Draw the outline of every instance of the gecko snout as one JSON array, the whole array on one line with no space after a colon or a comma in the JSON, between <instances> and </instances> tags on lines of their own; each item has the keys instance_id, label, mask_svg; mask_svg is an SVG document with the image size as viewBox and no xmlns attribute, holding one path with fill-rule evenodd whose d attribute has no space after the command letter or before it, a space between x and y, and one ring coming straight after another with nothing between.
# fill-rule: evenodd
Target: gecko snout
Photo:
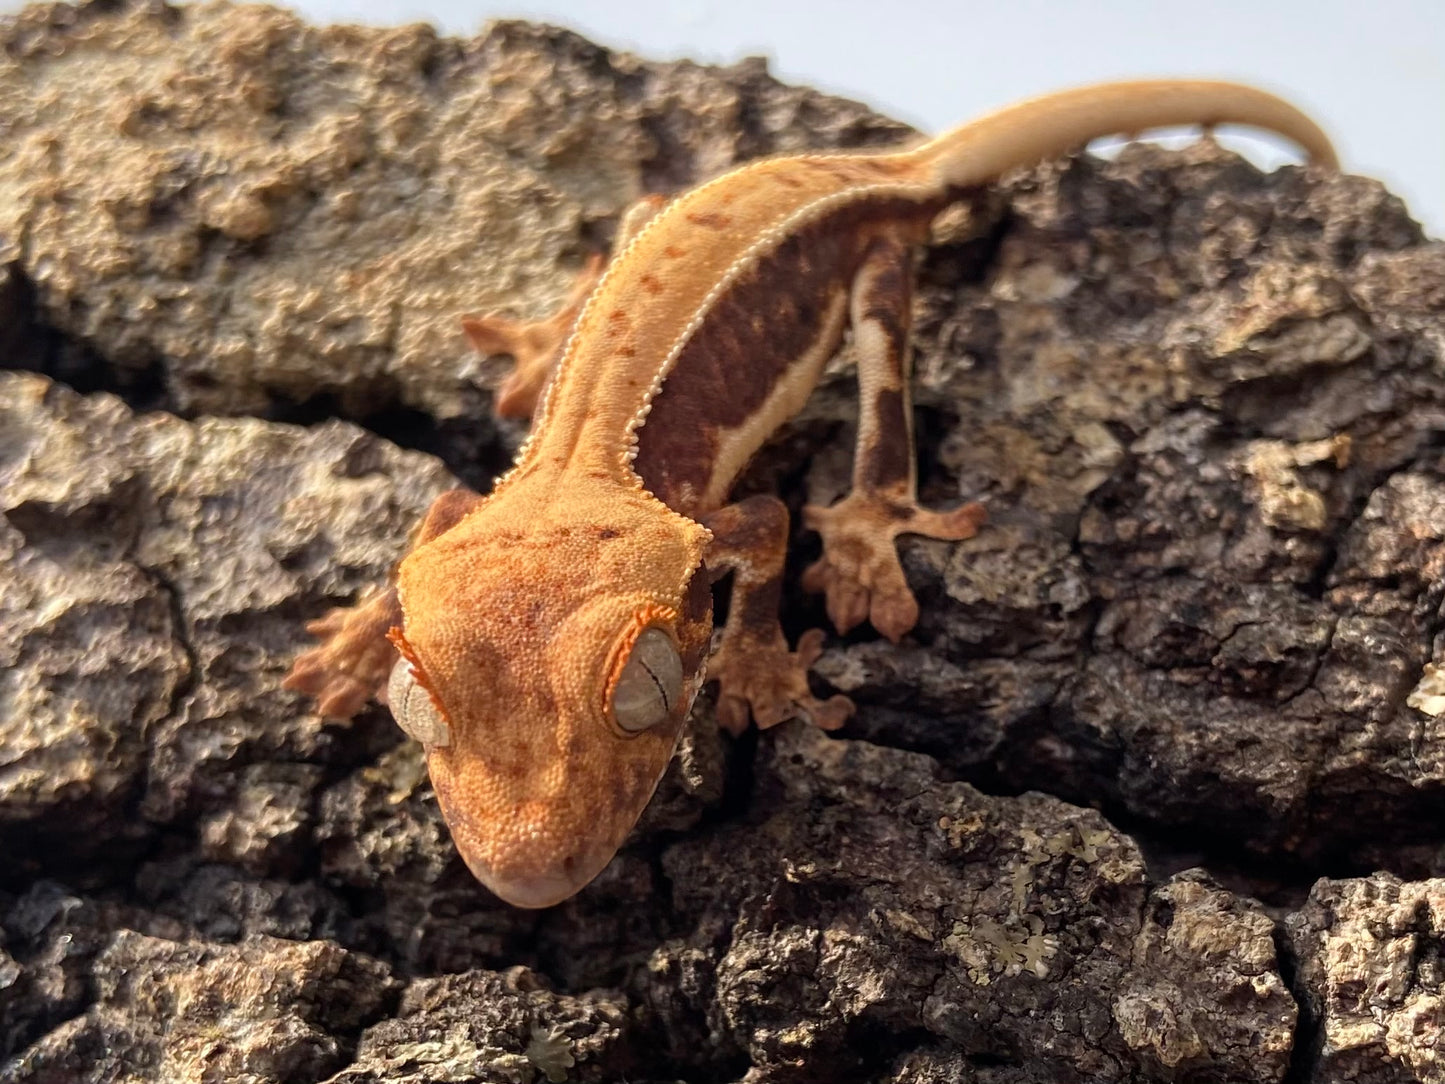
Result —
<instances>
[{"instance_id":1,"label":"gecko snout","mask_svg":"<svg viewBox=\"0 0 1445 1084\"><path fill-rule=\"evenodd\" d=\"M487 875L471 866L473 874L497 896L513 906L535 909L549 907L561 902L576 893L585 881L561 872L504 880Z\"/></svg>"},{"instance_id":2,"label":"gecko snout","mask_svg":"<svg viewBox=\"0 0 1445 1084\"><path fill-rule=\"evenodd\" d=\"M574 849L557 856L544 867L531 862L524 866L507 866L494 862L464 846L458 848L473 875L494 894L513 906L536 909L552 906L572 896L596 876L612 857L616 847L604 846Z\"/></svg>"}]
</instances>

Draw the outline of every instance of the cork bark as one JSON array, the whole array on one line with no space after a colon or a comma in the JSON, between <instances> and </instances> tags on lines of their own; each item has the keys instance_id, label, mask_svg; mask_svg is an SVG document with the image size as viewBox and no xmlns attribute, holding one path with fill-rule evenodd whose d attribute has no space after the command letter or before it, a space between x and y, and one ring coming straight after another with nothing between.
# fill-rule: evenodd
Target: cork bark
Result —
<instances>
[{"instance_id":1,"label":"cork bark","mask_svg":"<svg viewBox=\"0 0 1445 1084\"><path fill-rule=\"evenodd\" d=\"M465 41L425 29L316 28L270 7L104 4L28 8L0 30L0 1081L648 1082L1445 1081L1445 252L1376 181L1288 167L1267 175L1207 142L1174 153L1143 145L1023 171L968 202L923 261L914 319L920 470L926 501L986 500L991 523L966 544L906 541L903 562L924 609L917 632L896 647L864 630L829 643L817 689L847 692L860 711L836 737L796 724L735 740L719 735L706 697L635 837L595 884L565 905L537 914L502 906L471 880L448 841L415 747L378 707L346 726L322 720L278 686L312 616L383 579L428 500L458 479L485 488L522 436L487 409L502 363L471 356L457 320L465 311L545 312L639 194L673 192L759 154L896 142L907 130L855 104L775 82L758 61L723 69L642 61L543 26L497 22ZM846 348L803 414L758 457L741 489L826 502L846 487L855 407ZM784 617L791 634L824 621L819 602L790 587ZM792 565L816 556L816 538L796 530Z\"/></svg>"}]
</instances>

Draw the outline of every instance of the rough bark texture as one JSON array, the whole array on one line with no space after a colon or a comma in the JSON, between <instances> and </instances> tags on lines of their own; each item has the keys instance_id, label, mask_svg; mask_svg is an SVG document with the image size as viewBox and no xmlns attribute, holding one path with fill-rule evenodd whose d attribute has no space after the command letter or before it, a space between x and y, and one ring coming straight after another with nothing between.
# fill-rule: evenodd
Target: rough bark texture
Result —
<instances>
[{"instance_id":1,"label":"rough bark texture","mask_svg":"<svg viewBox=\"0 0 1445 1084\"><path fill-rule=\"evenodd\" d=\"M898 648L861 633L833 643L820 674L861 708L836 740L796 724L736 742L719 737L706 700L635 839L577 899L539 915L502 907L469 878L449 843L413 747L377 708L346 727L321 721L278 685L312 615L384 578L420 510L457 475L484 486L521 435L486 412L497 369L469 357L456 318L469 309L542 313L638 194L676 189L763 152L891 142L905 130L855 105L775 83L760 65L644 64L560 32L509 22L456 42L425 30L316 29L269 8L38 7L0 25L0 368L0 536L0 1081L568 1081L1445 1081L1445 589L1445 253L1375 181L1286 169L1267 176L1211 145L1058 163L1016 177L968 206L972 235L931 251L915 309L922 478L928 500L987 499L992 522L968 544L905 543L905 565L925 607L917 633ZM845 485L854 410L845 353L803 416L760 457L744 487L827 501ZM785 616L794 632L822 620L817 601L790 593Z\"/></svg>"}]
</instances>

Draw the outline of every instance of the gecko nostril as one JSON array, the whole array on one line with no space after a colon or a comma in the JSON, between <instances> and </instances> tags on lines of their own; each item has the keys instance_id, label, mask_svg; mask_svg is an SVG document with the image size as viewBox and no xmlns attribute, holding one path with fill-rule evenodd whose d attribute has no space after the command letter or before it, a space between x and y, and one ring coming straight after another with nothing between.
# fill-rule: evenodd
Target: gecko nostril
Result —
<instances>
[{"instance_id":1,"label":"gecko nostril","mask_svg":"<svg viewBox=\"0 0 1445 1084\"><path fill-rule=\"evenodd\" d=\"M562 861L562 867L565 873L569 878L575 876L579 858L578 854L574 852L565 856Z\"/></svg>"}]
</instances>

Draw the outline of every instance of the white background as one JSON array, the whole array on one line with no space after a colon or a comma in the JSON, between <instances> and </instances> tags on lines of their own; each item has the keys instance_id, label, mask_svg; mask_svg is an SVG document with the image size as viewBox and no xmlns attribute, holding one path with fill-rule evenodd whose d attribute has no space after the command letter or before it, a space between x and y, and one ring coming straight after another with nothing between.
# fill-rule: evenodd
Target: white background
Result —
<instances>
[{"instance_id":1,"label":"white background","mask_svg":"<svg viewBox=\"0 0 1445 1084\"><path fill-rule=\"evenodd\" d=\"M629 49L651 59L689 58L726 64L748 55L767 55L774 75L851 97L933 133L988 109L1055 88L1102 79L1147 76L1215 76L1255 83L1289 98L1316 118L1335 141L1346 169L1383 179L1436 238L1445 234L1445 0L1110 0L1093 3L1056 0L856 0L810 4L797 0L617 0L613 3L509 0L296 0L290 5L316 22L355 21L387 25L424 19L453 34L473 35L488 18L514 15L572 27L601 44ZM1290 158L1255 146L1257 160L1268 163Z\"/></svg>"},{"instance_id":2,"label":"white background","mask_svg":"<svg viewBox=\"0 0 1445 1084\"><path fill-rule=\"evenodd\" d=\"M1103 0L1093 3L1058 0L840 0L829 4L796 0L550 0L295 0L291 5L314 22L360 21L379 25L428 20L450 34L471 35L489 18L508 16L538 19L574 28L600 44L629 49L651 59L681 58L727 63L748 55L767 55L775 75L857 99L933 133L992 107L1059 87L1110 78L1195 75L1234 78L1275 90L1313 114L1334 139L1347 170L1382 178L1435 237L1445 235L1445 0ZM1287 160L1289 155L1254 144L1253 156L1264 164ZM19 9L16 0L0 0L0 11Z\"/></svg>"}]
</instances>

